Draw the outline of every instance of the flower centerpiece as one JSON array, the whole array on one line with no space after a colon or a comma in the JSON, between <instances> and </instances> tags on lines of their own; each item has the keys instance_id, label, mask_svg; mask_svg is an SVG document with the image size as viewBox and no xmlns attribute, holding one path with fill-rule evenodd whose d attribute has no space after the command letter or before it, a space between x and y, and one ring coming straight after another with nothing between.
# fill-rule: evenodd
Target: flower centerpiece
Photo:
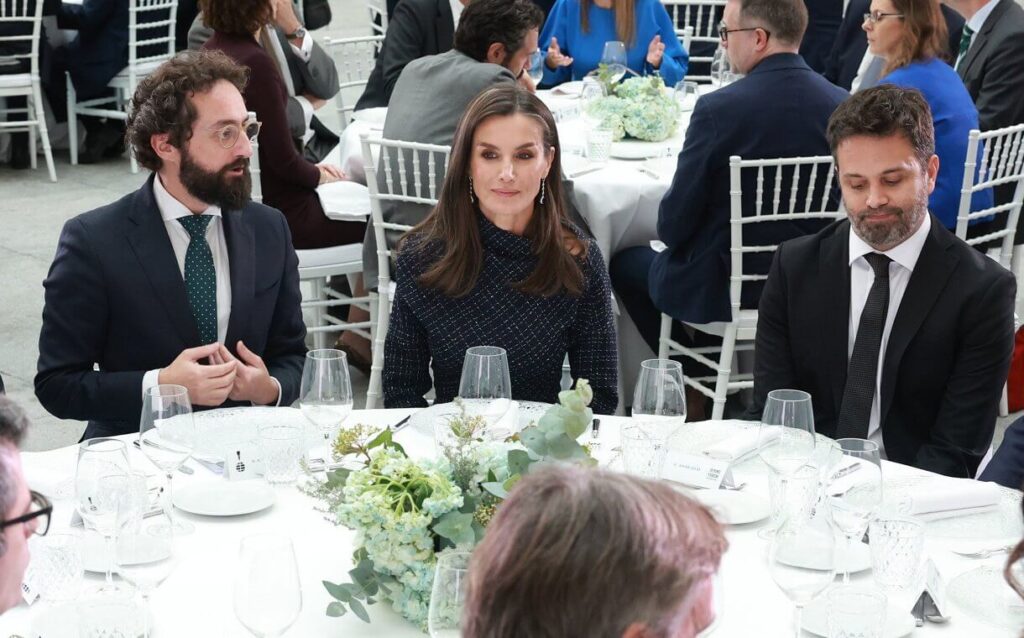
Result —
<instances>
[{"instance_id":1,"label":"flower centerpiece","mask_svg":"<svg viewBox=\"0 0 1024 638\"><path fill-rule=\"evenodd\" d=\"M482 539L486 527L514 484L536 464L555 462L574 462L596 465L587 448L577 441L592 420L592 391L586 379L577 381L576 388L559 393L559 404L551 406L539 420L504 442L487 441L484 436L485 420L462 412L448 420L439 458L415 459L409 457L387 428L380 430L361 424L342 430L333 444L332 457L354 469L328 471L326 481L311 481L301 489L321 502L330 521L355 531L353 567L347 583L322 582L334 600L327 605L326 615L338 617L350 612L369 623L366 607L384 599L405 618L425 629L435 565L439 556L446 552L470 550Z\"/></svg>"},{"instance_id":2,"label":"flower centerpiece","mask_svg":"<svg viewBox=\"0 0 1024 638\"><path fill-rule=\"evenodd\" d=\"M611 83L606 70L602 64L597 73L598 80L605 88L605 95L596 99L586 107L586 113L599 121L599 125L613 131L613 140L618 141L627 137L646 141L661 142L676 132L681 111L677 102L665 92L665 86L661 77L657 75L632 77L619 83Z\"/></svg>"}]
</instances>

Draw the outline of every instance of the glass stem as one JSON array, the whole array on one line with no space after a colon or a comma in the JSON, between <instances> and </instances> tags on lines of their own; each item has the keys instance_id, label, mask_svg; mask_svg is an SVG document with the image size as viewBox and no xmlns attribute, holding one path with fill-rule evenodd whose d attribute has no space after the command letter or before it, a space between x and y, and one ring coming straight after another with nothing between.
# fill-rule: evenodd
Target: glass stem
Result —
<instances>
[{"instance_id":1,"label":"glass stem","mask_svg":"<svg viewBox=\"0 0 1024 638\"><path fill-rule=\"evenodd\" d=\"M149 591L140 588L139 591L143 601L143 631L142 638L150 638L149 611Z\"/></svg>"},{"instance_id":2,"label":"glass stem","mask_svg":"<svg viewBox=\"0 0 1024 638\"><path fill-rule=\"evenodd\" d=\"M173 512L172 490L173 478L171 471L166 474L167 483L164 502L164 511L168 520L168 524L173 532L173 530L176 521Z\"/></svg>"},{"instance_id":3,"label":"glass stem","mask_svg":"<svg viewBox=\"0 0 1024 638\"><path fill-rule=\"evenodd\" d=\"M795 632L794 634L795 638L801 638L802 634L802 605L795 605L794 618L794 622Z\"/></svg>"},{"instance_id":4,"label":"glass stem","mask_svg":"<svg viewBox=\"0 0 1024 638\"><path fill-rule=\"evenodd\" d=\"M105 582L108 589L113 587L112 571L116 559L116 533L110 533L112 534L104 536L107 559L105 578Z\"/></svg>"},{"instance_id":5,"label":"glass stem","mask_svg":"<svg viewBox=\"0 0 1024 638\"><path fill-rule=\"evenodd\" d=\"M854 545L854 538L846 534L846 559L843 571L843 585L849 585L850 581L849 558L852 554Z\"/></svg>"}]
</instances>

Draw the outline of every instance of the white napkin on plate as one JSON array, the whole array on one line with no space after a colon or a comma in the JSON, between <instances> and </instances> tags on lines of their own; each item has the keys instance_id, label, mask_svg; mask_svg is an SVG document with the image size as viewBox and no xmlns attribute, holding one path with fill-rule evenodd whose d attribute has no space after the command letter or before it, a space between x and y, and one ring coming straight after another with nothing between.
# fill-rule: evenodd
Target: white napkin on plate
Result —
<instances>
[{"instance_id":1,"label":"white napkin on plate","mask_svg":"<svg viewBox=\"0 0 1024 638\"><path fill-rule=\"evenodd\" d=\"M910 515L928 521L972 514L997 505L1001 495L999 487L994 483L965 479L953 479L949 478L926 482L911 489L900 503L900 510Z\"/></svg>"},{"instance_id":2,"label":"white napkin on plate","mask_svg":"<svg viewBox=\"0 0 1024 638\"><path fill-rule=\"evenodd\" d=\"M712 458L733 461L757 449L759 441L759 428L751 428L731 436L724 440L704 450L704 454ZM769 436L769 441L777 437L780 433L776 432Z\"/></svg>"}]
</instances>

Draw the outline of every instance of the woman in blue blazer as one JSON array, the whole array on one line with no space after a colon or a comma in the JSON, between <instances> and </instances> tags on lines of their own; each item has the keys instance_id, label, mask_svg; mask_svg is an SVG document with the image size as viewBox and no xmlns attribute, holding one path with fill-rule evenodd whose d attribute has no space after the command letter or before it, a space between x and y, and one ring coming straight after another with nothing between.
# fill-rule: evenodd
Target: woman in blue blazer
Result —
<instances>
[{"instance_id":1,"label":"woman in blue blazer","mask_svg":"<svg viewBox=\"0 0 1024 638\"><path fill-rule=\"evenodd\" d=\"M935 148L941 162L935 188L929 199L929 209L947 229L955 229L962 185L969 131L979 128L978 112L968 92L954 69L944 59L947 48L947 29L937 0L872 0L871 10L863 24L871 53L886 59L881 82L919 90L924 96L932 112L935 135ZM993 206L992 191L988 189L974 194L971 203L971 212Z\"/></svg>"},{"instance_id":2,"label":"woman in blue blazer","mask_svg":"<svg viewBox=\"0 0 1024 638\"><path fill-rule=\"evenodd\" d=\"M672 20L659 0L557 0L548 17L540 37L541 46L547 49L543 81L544 85L555 85L571 80L578 80L599 66L605 43L609 41L623 41L627 50L627 67L642 75L659 72L668 87L672 87L685 76L688 64L688 55L679 42Z\"/></svg>"}]
</instances>

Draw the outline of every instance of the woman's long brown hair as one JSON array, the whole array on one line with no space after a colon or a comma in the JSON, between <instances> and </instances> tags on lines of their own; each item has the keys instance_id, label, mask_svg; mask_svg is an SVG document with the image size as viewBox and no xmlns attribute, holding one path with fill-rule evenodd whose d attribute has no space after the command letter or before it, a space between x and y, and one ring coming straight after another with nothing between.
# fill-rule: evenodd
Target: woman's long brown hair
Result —
<instances>
[{"instance_id":1,"label":"woman's long brown hair","mask_svg":"<svg viewBox=\"0 0 1024 638\"><path fill-rule=\"evenodd\" d=\"M583 291L583 275L579 262L586 255L586 244L578 239L564 213L564 195L562 186L561 155L555 122L548 108L533 94L512 82L484 90L472 101L457 126L447 171L437 204L425 220L405 235L418 239L409 249L420 250L441 246L441 255L419 276L418 284L435 289L450 297L459 297L469 293L477 282L484 258L477 217L481 214L470 196L469 180L475 130L489 117L522 114L539 122L542 132L543 153L553 153L551 168L547 174L544 202L535 201L533 215L524 234L531 240L533 254L539 259L535 268L525 280L513 284L514 288L524 293L540 296L550 296L564 292L578 297Z\"/></svg>"},{"instance_id":2,"label":"woman's long brown hair","mask_svg":"<svg viewBox=\"0 0 1024 638\"><path fill-rule=\"evenodd\" d=\"M941 12L939 0L893 0L893 5L896 12L903 15L904 34L899 43L896 52L887 59L883 72L885 74L914 62L934 58L949 59L947 26Z\"/></svg>"},{"instance_id":3,"label":"woman's long brown hair","mask_svg":"<svg viewBox=\"0 0 1024 638\"><path fill-rule=\"evenodd\" d=\"M612 4L617 36L629 49L636 41L635 15L636 0L613 0ZM589 32L589 9L594 0L580 0L581 29L585 33Z\"/></svg>"}]
</instances>

